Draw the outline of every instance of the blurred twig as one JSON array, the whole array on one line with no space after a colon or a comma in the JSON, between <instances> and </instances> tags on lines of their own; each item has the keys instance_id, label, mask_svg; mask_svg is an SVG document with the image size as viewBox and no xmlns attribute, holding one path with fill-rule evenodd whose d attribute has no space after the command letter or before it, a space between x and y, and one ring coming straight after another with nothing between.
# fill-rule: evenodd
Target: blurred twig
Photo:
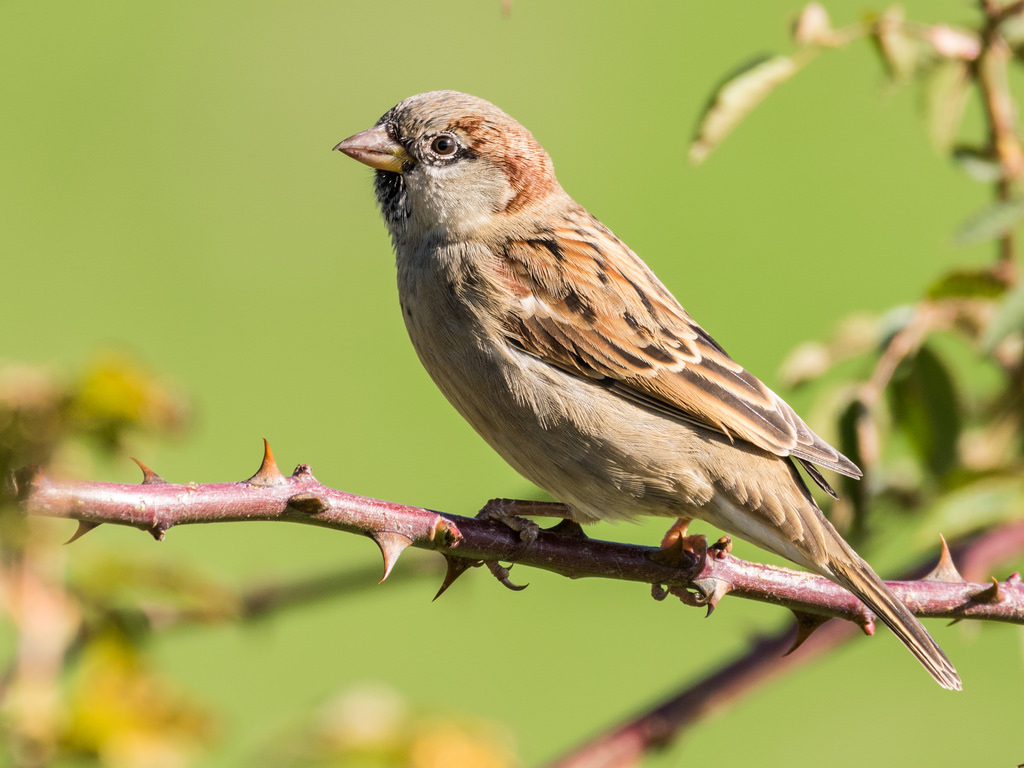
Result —
<instances>
[{"instance_id":1,"label":"blurred twig","mask_svg":"<svg viewBox=\"0 0 1024 768\"><path fill-rule=\"evenodd\" d=\"M980 7L986 18L981 31L981 52L975 63L974 72L979 89L989 132L989 151L1003 171L995 183L995 198L1006 203L1014 197L1014 185L1024 172L1024 153L1017 133L1016 108L1009 90L1007 66L1011 58L1011 51L1002 35L1002 26L1006 20L1022 12L1021 2L1003 6L995 0L979 0ZM998 239L998 263L1007 282L1013 282L1016 277L1016 234L1010 227Z\"/></svg>"}]
</instances>

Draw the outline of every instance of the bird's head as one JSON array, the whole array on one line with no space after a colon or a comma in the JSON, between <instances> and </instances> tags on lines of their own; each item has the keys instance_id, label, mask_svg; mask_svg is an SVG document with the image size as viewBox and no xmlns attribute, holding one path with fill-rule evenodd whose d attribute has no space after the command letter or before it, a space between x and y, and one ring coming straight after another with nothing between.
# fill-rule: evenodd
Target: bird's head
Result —
<instances>
[{"instance_id":1,"label":"bird's head","mask_svg":"<svg viewBox=\"0 0 1024 768\"><path fill-rule=\"evenodd\" d=\"M376 170L376 194L384 217L396 244L409 238L472 239L486 238L494 234L493 229L511 224L517 215L537 205L560 190L550 158L530 132L490 102L457 91L436 91L409 97L385 113L373 127L342 141L334 148Z\"/></svg>"}]
</instances>

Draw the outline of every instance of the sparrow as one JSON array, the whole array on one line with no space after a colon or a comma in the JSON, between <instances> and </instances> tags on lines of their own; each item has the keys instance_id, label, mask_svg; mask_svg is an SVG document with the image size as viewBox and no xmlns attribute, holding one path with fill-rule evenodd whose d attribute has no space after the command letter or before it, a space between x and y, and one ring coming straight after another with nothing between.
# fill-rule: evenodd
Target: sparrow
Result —
<instances>
[{"instance_id":1,"label":"sparrow","mask_svg":"<svg viewBox=\"0 0 1024 768\"><path fill-rule=\"evenodd\" d=\"M521 474L567 506L567 516L580 523L647 516L702 520L836 582L862 600L899 638L943 688L960 690L962 681L946 656L920 623L821 513L796 465L828 493L835 495L816 465L857 479L862 473L855 464L813 432L783 400L737 363L688 313L631 248L561 189L549 155L527 129L488 101L452 90L412 95L389 110L372 127L340 142L335 149L374 169L376 197L395 250L401 312L419 359L443 394L490 446Z\"/></svg>"}]
</instances>

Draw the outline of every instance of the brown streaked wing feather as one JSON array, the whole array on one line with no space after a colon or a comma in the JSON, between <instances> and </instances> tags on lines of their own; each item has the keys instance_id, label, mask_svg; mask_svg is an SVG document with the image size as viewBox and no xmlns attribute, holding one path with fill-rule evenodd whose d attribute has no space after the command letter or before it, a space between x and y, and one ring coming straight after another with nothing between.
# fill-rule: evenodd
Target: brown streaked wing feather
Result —
<instances>
[{"instance_id":1,"label":"brown streaked wing feather","mask_svg":"<svg viewBox=\"0 0 1024 768\"><path fill-rule=\"evenodd\" d=\"M855 478L862 474L855 465L811 431L795 412L765 385L735 362L685 311L638 256L582 208L569 209L556 229L538 231L535 237L519 240L503 248L502 277L518 300L506 324L511 340L525 351L574 374L602 382L622 396L650 408L748 442L773 453L824 466ZM817 472L810 475L828 491L832 491Z\"/></svg>"}]
</instances>

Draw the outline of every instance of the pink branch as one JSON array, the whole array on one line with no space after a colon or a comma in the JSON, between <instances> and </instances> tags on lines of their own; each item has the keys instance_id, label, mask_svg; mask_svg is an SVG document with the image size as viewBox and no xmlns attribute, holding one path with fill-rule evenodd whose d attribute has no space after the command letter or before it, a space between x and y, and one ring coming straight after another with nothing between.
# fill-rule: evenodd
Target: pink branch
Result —
<instances>
[{"instance_id":1,"label":"pink branch","mask_svg":"<svg viewBox=\"0 0 1024 768\"><path fill-rule=\"evenodd\" d=\"M713 607L724 594L780 605L803 614L842 617L860 624L869 634L873 628L871 613L854 597L825 578L797 571L743 561L728 554L722 543L706 549L701 536L687 539L690 549L679 548L666 558L666 550L591 539L561 528L540 531L529 544L505 524L441 513L338 491L318 483L307 465L300 465L289 478L280 473L268 449L258 474L243 483L169 484L143 465L144 481L140 485L54 480L41 474L19 473L13 482L23 510L28 514L79 520L78 536L105 522L146 530L159 540L175 525L259 520L293 522L366 535L376 542L384 555L385 579L406 547L411 546L442 552L450 564L445 587L467 568L482 562L511 562L552 571L571 578L600 577L657 585L655 596L674 594L689 604ZM894 591L920 616L981 619L1024 623L1024 591L1018 577L998 585L964 583L956 573L934 581L889 582ZM529 513L535 502L504 502L504 509Z\"/></svg>"}]
</instances>

